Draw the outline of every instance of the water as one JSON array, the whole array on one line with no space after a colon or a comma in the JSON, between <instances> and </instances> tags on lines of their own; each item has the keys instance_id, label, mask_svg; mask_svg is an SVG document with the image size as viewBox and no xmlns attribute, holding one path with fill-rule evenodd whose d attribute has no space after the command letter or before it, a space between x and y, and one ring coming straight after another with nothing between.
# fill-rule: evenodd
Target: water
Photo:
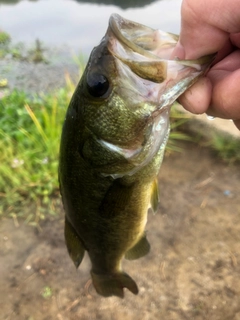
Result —
<instances>
[{"instance_id":1,"label":"water","mask_svg":"<svg viewBox=\"0 0 240 320\"><path fill-rule=\"evenodd\" d=\"M101 0L109 4L100 3L101 1L96 1L83 2L72 0L46 0L30 1L26 0L18 1L0 0L0 30L4 30L10 34L14 42L23 42L27 44L32 44L37 38L48 46L57 46L66 45L74 51L82 51L84 54L88 55L94 46L98 44L100 40L103 36L107 28L109 16L113 13L117 13L128 19L156 28L175 33L179 33L180 25L180 10L181 0L168 0L164 1L136 0ZM139 7L136 7L138 3Z\"/></svg>"},{"instance_id":2,"label":"water","mask_svg":"<svg viewBox=\"0 0 240 320\"><path fill-rule=\"evenodd\" d=\"M44 51L44 56L50 64L32 64L25 61L19 61L15 59L7 60L0 60L0 79L6 79L10 89L16 88L29 92L35 92L39 93L63 87L65 84L65 72L67 71L76 83L79 78L79 68L73 60L81 52L85 62L86 62L91 51L98 44L105 33L108 25L109 16L113 13L117 13L128 19L159 29L175 33L179 33L180 20L180 10L181 0L167 0L163 1L145 0L89 0L89 2L84 2L73 0L19 0L21 1L0 0L0 29L10 33L13 43L23 42L26 46L23 48L28 48L34 45L36 38L42 42L42 47L49 49Z\"/></svg>"},{"instance_id":3,"label":"water","mask_svg":"<svg viewBox=\"0 0 240 320\"><path fill-rule=\"evenodd\" d=\"M212 116L207 115L207 119L210 120L214 120L215 118L216 117Z\"/></svg>"}]
</instances>

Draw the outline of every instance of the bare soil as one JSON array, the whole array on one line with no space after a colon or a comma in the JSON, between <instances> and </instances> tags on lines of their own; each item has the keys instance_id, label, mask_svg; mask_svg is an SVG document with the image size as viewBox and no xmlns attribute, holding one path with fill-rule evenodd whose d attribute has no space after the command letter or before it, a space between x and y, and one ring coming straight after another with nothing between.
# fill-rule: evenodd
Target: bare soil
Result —
<instances>
[{"instance_id":1,"label":"bare soil","mask_svg":"<svg viewBox=\"0 0 240 320\"><path fill-rule=\"evenodd\" d=\"M240 320L240 173L239 166L229 166L214 157L208 149L188 143L183 145L184 149L183 153L175 153L165 158L159 176L161 195L161 204L158 214L149 214L147 229L148 238L151 244L151 252L145 257L135 261L123 261L124 270L136 280L140 290L137 297L126 290L124 300L114 297L104 298L97 295L89 281L90 264L87 255L77 272L66 251L63 235L63 210L60 210L58 218L45 220L41 224L41 230L28 226L21 222L17 228L12 219L2 219L0 223L0 311L0 319L9 320L88 320L139 320L152 320L156 319L167 320Z\"/></svg>"}]
</instances>

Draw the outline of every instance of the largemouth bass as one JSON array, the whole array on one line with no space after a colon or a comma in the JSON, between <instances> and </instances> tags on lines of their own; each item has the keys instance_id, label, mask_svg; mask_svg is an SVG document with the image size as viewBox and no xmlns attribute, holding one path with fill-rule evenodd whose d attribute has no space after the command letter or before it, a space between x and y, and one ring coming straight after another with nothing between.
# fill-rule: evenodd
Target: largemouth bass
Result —
<instances>
[{"instance_id":1,"label":"largemouth bass","mask_svg":"<svg viewBox=\"0 0 240 320\"><path fill-rule=\"evenodd\" d=\"M124 296L124 288L128 288L133 294L138 294L138 288L134 280L122 270L122 261L124 257L128 259L137 259L147 254L151 248L145 233L148 208L152 207L153 211L157 211L158 201L158 190L157 177L162 160L169 133L169 112L172 104L208 67L212 60L212 55L193 61L170 60L169 58L178 40L178 36L150 28L123 18L114 13L110 18L107 32L98 46L93 49L85 70L72 98L64 122L61 140L59 174L60 187L66 216L65 223L65 238L68 252L76 267L80 265L86 250L92 263L91 275L93 284L97 292L103 296Z\"/></svg>"}]
</instances>

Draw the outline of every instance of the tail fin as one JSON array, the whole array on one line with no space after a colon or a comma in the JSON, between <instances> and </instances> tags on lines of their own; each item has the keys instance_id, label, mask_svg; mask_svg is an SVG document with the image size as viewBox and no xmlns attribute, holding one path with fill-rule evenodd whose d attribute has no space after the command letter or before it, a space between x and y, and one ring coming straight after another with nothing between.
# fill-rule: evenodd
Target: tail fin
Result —
<instances>
[{"instance_id":1,"label":"tail fin","mask_svg":"<svg viewBox=\"0 0 240 320\"><path fill-rule=\"evenodd\" d=\"M93 284L98 294L99 294L105 297L113 296L117 296L121 298L125 297L124 296L124 291L122 290L126 287L128 289L134 294L138 294L138 288L134 280L129 276L125 273L121 272L114 274L96 274L92 272L91 273Z\"/></svg>"}]
</instances>

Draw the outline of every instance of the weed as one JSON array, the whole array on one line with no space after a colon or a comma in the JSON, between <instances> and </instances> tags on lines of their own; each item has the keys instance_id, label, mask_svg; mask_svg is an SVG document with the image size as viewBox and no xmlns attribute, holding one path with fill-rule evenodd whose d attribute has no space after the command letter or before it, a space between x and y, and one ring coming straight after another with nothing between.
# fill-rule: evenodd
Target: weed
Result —
<instances>
[{"instance_id":1,"label":"weed","mask_svg":"<svg viewBox=\"0 0 240 320\"><path fill-rule=\"evenodd\" d=\"M29 50L28 55L28 56L27 60L31 61L35 63L47 63L47 61L44 56L44 50L41 42L37 39L36 38L35 45L33 48L34 49Z\"/></svg>"},{"instance_id":2,"label":"weed","mask_svg":"<svg viewBox=\"0 0 240 320\"><path fill-rule=\"evenodd\" d=\"M6 33L2 31L0 31L0 58L2 59L8 56L16 60L26 61L36 63L47 63L47 61L44 55L45 48L44 50L42 43L37 39L36 40L34 46L30 49L29 49L21 42L20 42L16 44L11 44L11 36Z\"/></svg>"},{"instance_id":3,"label":"weed","mask_svg":"<svg viewBox=\"0 0 240 320\"><path fill-rule=\"evenodd\" d=\"M181 131L182 125L184 125L189 118L189 116L178 111L177 107L177 103L175 103L171 108L170 116L170 120L171 128L170 134L166 149L167 154L172 152L174 151L181 152L182 150L183 149L179 147L178 142L179 141L189 141L193 139L187 134Z\"/></svg>"},{"instance_id":4,"label":"weed","mask_svg":"<svg viewBox=\"0 0 240 320\"><path fill-rule=\"evenodd\" d=\"M0 101L0 198L0 214L4 214L22 216L32 222L38 223L39 219L44 219L46 211L54 213L54 198L58 199L58 180L57 176L59 143L60 139L62 125L66 109L72 93L70 88L66 87L53 94L30 97L25 93L16 90L4 97ZM31 212L23 213L23 207L31 208Z\"/></svg>"},{"instance_id":5,"label":"weed","mask_svg":"<svg viewBox=\"0 0 240 320\"><path fill-rule=\"evenodd\" d=\"M220 158L229 163L239 162L240 160L240 140L231 136L226 135L214 134L213 135L211 139L207 144L208 145L215 151Z\"/></svg>"},{"instance_id":6,"label":"weed","mask_svg":"<svg viewBox=\"0 0 240 320\"><path fill-rule=\"evenodd\" d=\"M8 45L10 43L11 39L10 35L9 34L5 32L0 30L0 45Z\"/></svg>"},{"instance_id":7,"label":"weed","mask_svg":"<svg viewBox=\"0 0 240 320\"><path fill-rule=\"evenodd\" d=\"M4 88L8 86L8 80L5 78L1 79L0 77L0 88Z\"/></svg>"},{"instance_id":8,"label":"weed","mask_svg":"<svg viewBox=\"0 0 240 320\"><path fill-rule=\"evenodd\" d=\"M42 291L41 294L44 299L47 299L52 297L52 291L51 287L47 286L45 286Z\"/></svg>"}]
</instances>

